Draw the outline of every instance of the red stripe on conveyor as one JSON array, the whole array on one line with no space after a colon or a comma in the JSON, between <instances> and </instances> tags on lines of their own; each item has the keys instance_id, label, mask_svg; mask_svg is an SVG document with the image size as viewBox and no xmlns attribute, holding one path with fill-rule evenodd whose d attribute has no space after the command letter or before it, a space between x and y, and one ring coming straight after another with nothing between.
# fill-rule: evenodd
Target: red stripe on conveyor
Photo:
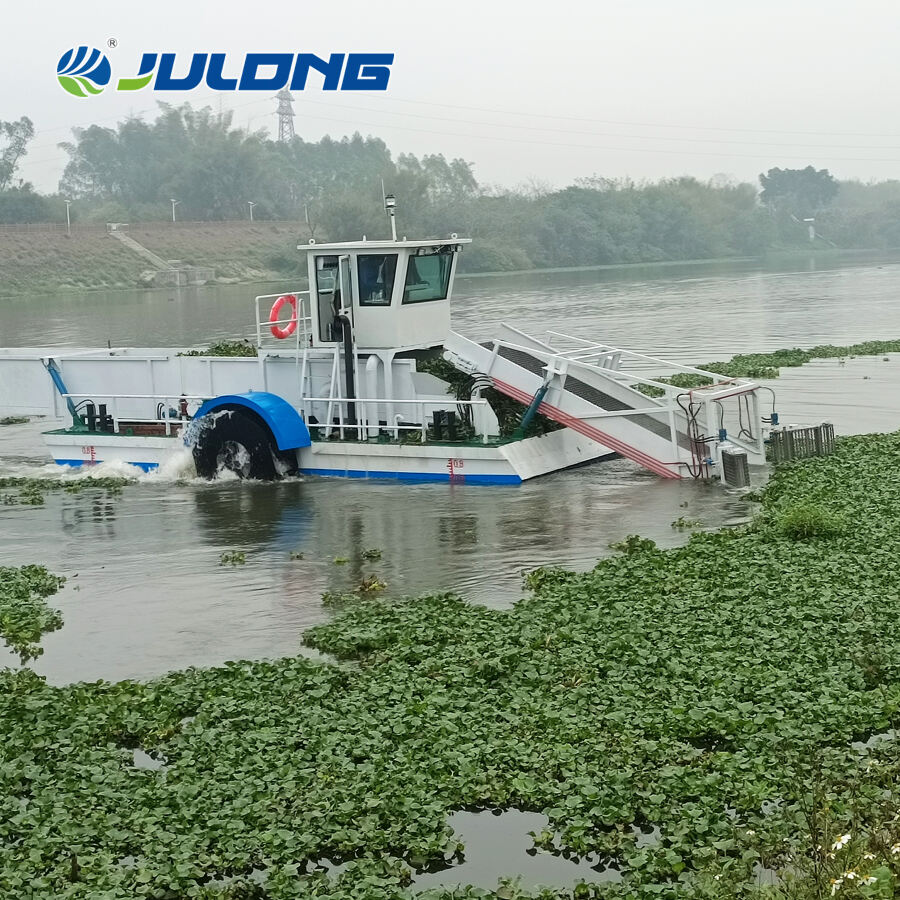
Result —
<instances>
[{"instance_id":1,"label":"red stripe on conveyor","mask_svg":"<svg viewBox=\"0 0 900 900\"><path fill-rule=\"evenodd\" d=\"M581 420L543 401L537 411L550 418L598 442L663 477L677 479L681 476L664 463L644 453L616 438L603 432ZM492 380L497 389L526 405L531 403L533 397L509 384L492 376Z\"/></svg>"}]
</instances>

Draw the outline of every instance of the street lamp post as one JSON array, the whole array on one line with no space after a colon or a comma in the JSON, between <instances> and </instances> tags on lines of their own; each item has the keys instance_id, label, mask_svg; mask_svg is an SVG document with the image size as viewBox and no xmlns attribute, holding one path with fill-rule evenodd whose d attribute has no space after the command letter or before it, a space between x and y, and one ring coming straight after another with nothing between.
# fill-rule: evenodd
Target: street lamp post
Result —
<instances>
[{"instance_id":1,"label":"street lamp post","mask_svg":"<svg viewBox=\"0 0 900 900\"><path fill-rule=\"evenodd\" d=\"M172 222L175 223L176 219L175 207L181 202L173 198L170 201L172 205Z\"/></svg>"},{"instance_id":2,"label":"street lamp post","mask_svg":"<svg viewBox=\"0 0 900 900\"><path fill-rule=\"evenodd\" d=\"M249 217L251 224L254 220L253 211L255 205L258 205L253 201L247 201L249 208Z\"/></svg>"},{"instance_id":3,"label":"street lamp post","mask_svg":"<svg viewBox=\"0 0 900 900\"><path fill-rule=\"evenodd\" d=\"M70 200L65 200L63 201L66 205L66 214L67 234L71 234L70 209L70 204L74 201Z\"/></svg>"}]
</instances>

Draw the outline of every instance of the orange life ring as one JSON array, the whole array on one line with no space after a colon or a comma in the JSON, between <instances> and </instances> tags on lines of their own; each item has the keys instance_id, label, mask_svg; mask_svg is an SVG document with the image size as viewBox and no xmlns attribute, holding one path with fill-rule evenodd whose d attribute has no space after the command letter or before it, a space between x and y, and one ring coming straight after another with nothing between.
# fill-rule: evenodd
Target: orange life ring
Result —
<instances>
[{"instance_id":1,"label":"orange life ring","mask_svg":"<svg viewBox=\"0 0 900 900\"><path fill-rule=\"evenodd\" d=\"M279 339L286 339L294 333L298 325L296 295L289 294L280 296L274 302L270 312L269 321L272 334ZM290 305L292 309L291 320L283 327L277 324L281 317L281 311L286 304Z\"/></svg>"}]
</instances>

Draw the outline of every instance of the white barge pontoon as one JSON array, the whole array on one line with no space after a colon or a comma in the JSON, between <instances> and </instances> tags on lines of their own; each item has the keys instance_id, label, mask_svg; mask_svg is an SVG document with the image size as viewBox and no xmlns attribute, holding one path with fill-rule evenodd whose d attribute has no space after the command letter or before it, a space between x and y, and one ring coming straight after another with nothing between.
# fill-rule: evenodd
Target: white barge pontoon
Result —
<instances>
[{"instance_id":1,"label":"white barge pontoon","mask_svg":"<svg viewBox=\"0 0 900 900\"><path fill-rule=\"evenodd\" d=\"M309 290L256 297L256 357L186 356L182 348L20 348L0 350L0 415L71 416L71 426L44 433L45 443L58 464L78 466L116 459L149 471L187 443L201 476L212 477L224 467L243 477L270 478L297 472L311 475L496 484L511 484L618 453L665 478L718 476L724 448L744 454L750 466L764 463L764 429L755 382L728 378L616 348L593 340L552 333L543 341L502 325L492 341L472 341L451 330L450 305L457 262L466 240L453 235L445 239L368 241L300 245L308 260ZM490 387L522 403L520 426L505 436L484 393ZM710 376L710 384L689 390L653 380L659 372L686 372ZM459 374L452 385L428 371L427 361L442 358ZM536 413L564 427L527 437Z\"/></svg>"}]
</instances>

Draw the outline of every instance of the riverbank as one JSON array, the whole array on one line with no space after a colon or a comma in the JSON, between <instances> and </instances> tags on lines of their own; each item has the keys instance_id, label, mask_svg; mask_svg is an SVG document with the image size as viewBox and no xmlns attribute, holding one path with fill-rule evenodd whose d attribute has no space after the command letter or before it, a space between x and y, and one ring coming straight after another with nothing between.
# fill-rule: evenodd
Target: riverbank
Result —
<instances>
[{"instance_id":1,"label":"riverbank","mask_svg":"<svg viewBox=\"0 0 900 900\"><path fill-rule=\"evenodd\" d=\"M756 269L767 271L796 266L806 268L819 266L823 268L839 265L863 265L869 263L896 262L900 257L900 249L866 249L862 250L815 247L800 247L792 249L773 249L760 256L753 256L679 259L547 268L534 268L486 272L472 271L462 271L458 277L471 279L500 278L523 275L550 275L556 273L598 272L647 273L661 275L671 271L674 275L681 269L692 267L708 267L712 270L718 267Z\"/></svg>"},{"instance_id":2,"label":"riverbank","mask_svg":"<svg viewBox=\"0 0 900 900\"><path fill-rule=\"evenodd\" d=\"M0 297L79 292L94 290L133 289L143 285L142 274L152 268L145 259L108 234L105 227L73 229L70 235L63 230L44 231L6 227L0 230ZM228 284L257 282L295 277L300 268L301 259L295 247L303 239L296 223L185 223L176 225L158 223L129 227L127 234L163 261L215 269L216 283Z\"/></svg>"},{"instance_id":3,"label":"riverbank","mask_svg":"<svg viewBox=\"0 0 900 900\"><path fill-rule=\"evenodd\" d=\"M108 234L104 226L75 227L69 235L64 229L3 226L0 230L0 298L35 295L144 287L149 262ZM302 287L306 282L305 261L296 246L308 240L306 226L288 222L188 222L182 223L153 223L129 226L128 234L158 258L184 265L214 270L216 284L242 284L291 281ZM468 271L465 253L462 258L460 277L483 278L584 271L663 274L688 267L735 267L769 269L791 266L858 264L897 260L900 251L872 250L847 250L802 247L794 249L771 251L761 257L731 257L707 259L680 259L494 272Z\"/></svg>"},{"instance_id":4,"label":"riverbank","mask_svg":"<svg viewBox=\"0 0 900 900\"><path fill-rule=\"evenodd\" d=\"M748 527L694 535L686 546L666 551L635 537L588 573L541 569L527 577L528 595L509 612L492 611L444 593L407 601L357 599L333 622L308 631L304 641L342 661L324 665L296 658L188 670L151 681L49 686L26 670L1 674L0 719L5 740L0 752L0 889L11 896L217 896L368 898L405 896L411 869L455 859L460 850L445 821L459 808L543 810L550 826L536 837L538 846L594 857L610 876L576 896L733 898L792 877L791 896L860 895L859 884L889 897L898 868L895 782L900 772L900 619L897 615L900 496L900 434L842 439L834 456L780 469L762 494L759 514ZM331 875L325 866L306 875L307 863L325 858L347 863ZM496 897L526 896L528 892L506 887Z\"/></svg>"}]
</instances>

